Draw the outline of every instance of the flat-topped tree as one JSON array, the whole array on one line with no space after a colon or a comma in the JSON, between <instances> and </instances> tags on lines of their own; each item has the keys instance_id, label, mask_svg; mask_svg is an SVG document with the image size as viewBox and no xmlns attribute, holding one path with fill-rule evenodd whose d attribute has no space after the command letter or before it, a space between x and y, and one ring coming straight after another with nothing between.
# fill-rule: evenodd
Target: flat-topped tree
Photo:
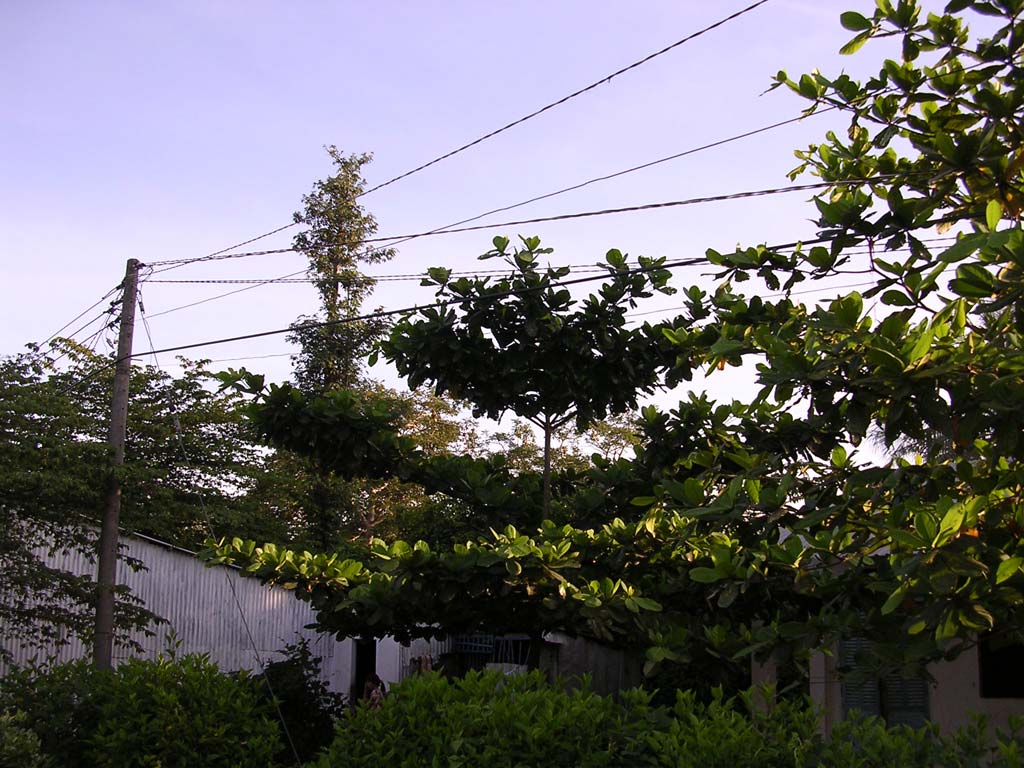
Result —
<instances>
[{"instance_id":1,"label":"flat-topped tree","mask_svg":"<svg viewBox=\"0 0 1024 768\"><path fill-rule=\"evenodd\" d=\"M579 431L608 416L636 409L639 394L655 391L665 370L658 337L626 325L626 312L655 292L672 293L663 259L639 258L640 270L630 269L626 256L614 248L605 255L609 279L582 302L558 283L570 273L569 267L541 268L537 261L553 249L540 247L540 238L521 238L522 247L510 249L507 237L495 237L492 250L479 257L484 260L502 258L513 270L501 279L454 277L449 269L433 268L423 285L436 285L438 301L459 303L421 309L401 319L381 345L381 352L413 388L429 383L438 395L446 394L472 403L474 415L497 419L508 410L536 425L544 435L544 515L551 511L551 441L555 431L573 421Z\"/></svg>"}]
</instances>

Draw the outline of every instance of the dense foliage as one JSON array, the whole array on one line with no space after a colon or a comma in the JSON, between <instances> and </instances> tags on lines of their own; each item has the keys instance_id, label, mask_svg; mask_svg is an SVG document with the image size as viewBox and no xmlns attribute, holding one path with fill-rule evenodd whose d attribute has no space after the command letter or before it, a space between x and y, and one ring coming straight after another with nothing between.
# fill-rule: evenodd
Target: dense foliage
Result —
<instances>
[{"instance_id":1,"label":"dense foliage","mask_svg":"<svg viewBox=\"0 0 1024 768\"><path fill-rule=\"evenodd\" d=\"M287 743L282 743L276 759L281 765L294 761L295 754L303 761L310 759L331 742L334 724L346 711L346 700L344 695L330 691L320 678L321 660L312 654L306 641L302 639L296 644L285 647L284 657L267 663L264 668L265 681L258 684L258 690L266 699L269 708L276 704L275 711L283 721Z\"/></svg>"},{"instance_id":2,"label":"dense foliage","mask_svg":"<svg viewBox=\"0 0 1024 768\"><path fill-rule=\"evenodd\" d=\"M99 671L80 661L43 670L30 669L11 672L0 682L0 708L13 708L25 713L24 725L32 729L41 742L43 753L64 768L89 767L125 768L159 765L165 768L211 766L256 768L270 765L282 746L281 732L270 705L257 688L264 683L243 673L223 674L205 656L189 655L176 659L162 658L155 661L127 660L114 671Z\"/></svg>"},{"instance_id":3,"label":"dense foliage","mask_svg":"<svg viewBox=\"0 0 1024 768\"><path fill-rule=\"evenodd\" d=\"M87 636L92 629L91 608L95 581L47 566L46 552L77 551L90 556L95 550L96 528L110 471L106 435L113 370L106 359L79 347L58 347L69 363L57 367L42 353L28 353L0 360L0 547L5 565L0 571L0 621L8 640L46 643ZM261 467L261 451L250 438L233 395L212 393L201 365L191 365L176 379L150 367L136 367L129 414L122 525L178 545L196 547L209 533L205 516L212 518L214 530L281 540L287 530L238 498ZM118 594L117 618L121 628L143 629L153 618L122 589ZM176 419L183 426L184 456L174 432Z\"/></svg>"},{"instance_id":4,"label":"dense foliage","mask_svg":"<svg viewBox=\"0 0 1024 768\"><path fill-rule=\"evenodd\" d=\"M376 220L358 204L365 187L361 168L372 160L370 154L346 155L333 146L326 148L334 166L334 174L316 182L312 191L303 197L303 209L294 214L293 221L303 227L293 240L293 247L309 259L309 272L320 298L321 313L300 317L293 325L288 340L300 347L295 359L295 381L306 390L321 392L340 386L353 387L363 380L364 360L387 327L383 320L366 320L338 323L341 319L360 314L361 307L373 290L376 281L360 272L358 265L380 263L395 255L392 248L365 248L363 242L377 232Z\"/></svg>"},{"instance_id":5,"label":"dense foliage","mask_svg":"<svg viewBox=\"0 0 1024 768\"><path fill-rule=\"evenodd\" d=\"M494 249L482 255L480 259L502 258L514 271L503 279L452 277L451 269L433 268L422 284L437 287L438 305L400 319L379 349L413 388L429 382L437 395L448 394L472 403L474 415L498 419L508 410L535 424L544 434L544 516L550 516L551 437L558 429L574 421L579 430L609 416L636 409L639 395L655 390L665 369L661 335L627 326L626 312L656 292L674 293L667 283L671 273L663 267L665 259L638 258L639 270L628 269L628 257L613 248L606 257L609 280L579 306L561 282L571 271L566 267L540 269L540 260L554 251L540 246L540 238L522 238L522 247L510 247L509 239L500 236L493 239Z\"/></svg>"},{"instance_id":6,"label":"dense foliage","mask_svg":"<svg viewBox=\"0 0 1024 768\"><path fill-rule=\"evenodd\" d=\"M0 768L46 768L45 759L41 751L39 737L26 725L24 713L17 711L0 711Z\"/></svg>"},{"instance_id":7,"label":"dense foliage","mask_svg":"<svg viewBox=\"0 0 1024 768\"><path fill-rule=\"evenodd\" d=\"M453 682L432 674L406 680L390 693L378 711L361 706L338 724L334 742L314 764L318 768L359 768L383 765L412 768L424 765L514 767L523 766L633 768L674 765L678 768L919 768L961 768L980 764L1000 768L1019 767L1024 738L1018 731L994 736L982 722L945 738L934 729L887 728L881 720L853 718L835 727L827 738L820 737L816 713L801 702L779 704L767 710L753 705L755 693L727 699L718 691L708 703L702 703L690 692L679 692L672 707L653 707L648 694L640 691L625 692L620 702L593 694L584 687L569 691L545 683L539 672L507 678L496 673L473 673Z\"/></svg>"},{"instance_id":8,"label":"dense foliage","mask_svg":"<svg viewBox=\"0 0 1024 768\"><path fill-rule=\"evenodd\" d=\"M811 172L831 184L815 201L820 246L786 249L760 246L706 256L721 269L715 289L687 288L684 314L642 332L667 343L665 382L685 380L742 365L755 369L760 390L750 403L720 403L692 394L668 414L646 408L637 462L597 462L585 477L568 478L566 514L555 523L438 552L422 545L377 543L363 563L237 542L222 544L213 554L310 599L326 629L400 633L484 626L562 629L647 647L649 666L692 658L696 649L728 659L769 652L800 653L843 636L870 635L889 662L911 665L955 654L984 630L1010 639L1024 637L1024 511L1021 474L1024 378L1024 232L1019 225L1024 167L1021 0L951 0L943 13L925 15L913 0L879 0L871 16L848 12L840 20L857 35L845 51L852 53L877 37L899 40L901 53L864 82L816 73L793 79L780 72L775 83L811 101L808 112L829 106L850 116L849 129L801 152L798 173ZM371 472L435 472L367 404L271 391L262 404L261 427L277 442ZM506 486L525 507L536 507L536 478L502 476L501 467L463 463L445 481L458 500L486 503ZM874 285L817 307L801 304L791 290L804 281L824 281L852 270L869 275ZM923 455L886 461L861 448L873 428L891 442L908 435L929 442ZM520 342L479 327L445 355L513 348ZM445 310L406 320L405 339L423 322L440 326ZM965 20L981 15L992 34L971 36ZM364 456L346 450L356 433L368 440ZM416 382L439 378L408 367ZM480 394L480 412L499 408ZM437 271L435 281L462 291Z\"/></svg>"}]
</instances>

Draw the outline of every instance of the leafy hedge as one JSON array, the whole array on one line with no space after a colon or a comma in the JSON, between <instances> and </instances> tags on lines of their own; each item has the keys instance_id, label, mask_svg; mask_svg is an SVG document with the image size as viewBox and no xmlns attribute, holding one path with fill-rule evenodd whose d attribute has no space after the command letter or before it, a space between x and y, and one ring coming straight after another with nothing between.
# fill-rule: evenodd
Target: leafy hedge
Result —
<instances>
[{"instance_id":1,"label":"leafy hedge","mask_svg":"<svg viewBox=\"0 0 1024 768\"><path fill-rule=\"evenodd\" d=\"M781 701L767 710L752 705L753 693L730 698L717 691L706 701L691 692L678 692L673 707L654 706L650 692L625 691L618 700L593 693L585 685L572 691L548 684L539 672L509 678L497 673L474 673L453 681L432 673L414 677L394 687L378 710L359 705L337 719L333 740L307 768L417 768L434 765L450 768L648 768L981 768L1023 768L1024 736L1016 731L992 734L982 720L946 738L933 729L888 728L878 718L854 718L836 726L828 738L819 736L817 714L803 702ZM292 764L269 706L255 681L245 675L220 673L205 656L186 656L178 660L128 661L114 672L97 672L84 662L13 673L0 682L0 768L46 766L118 768L216 766L248 768Z\"/></svg>"},{"instance_id":2,"label":"leafy hedge","mask_svg":"<svg viewBox=\"0 0 1024 768\"><path fill-rule=\"evenodd\" d=\"M650 694L640 691L625 692L619 701L596 695L585 688L568 691L548 685L538 672L516 677L473 673L462 679L450 681L433 673L413 678L395 686L378 711L359 706L338 723L334 742L313 765L317 768L418 768L422 766L513 768L540 766L547 768L641 768L648 765L683 768L956 768L991 765L997 768L1020 768L1024 763L1024 736L1014 733L992 735L982 721L946 739L934 729L888 728L877 718L854 718L835 727L827 740L818 734L818 715L803 702L779 702L766 712L752 705L752 694L729 699L718 690L706 704L691 692L680 692L671 708L652 706Z\"/></svg>"},{"instance_id":3,"label":"leafy hedge","mask_svg":"<svg viewBox=\"0 0 1024 768\"><path fill-rule=\"evenodd\" d=\"M8 712L0 711L0 768L46 768L46 763L41 752L39 738L26 724L26 719L23 713L16 711Z\"/></svg>"},{"instance_id":4,"label":"leafy hedge","mask_svg":"<svg viewBox=\"0 0 1024 768\"><path fill-rule=\"evenodd\" d=\"M42 753L64 768L134 768L138 766L252 768L271 765L282 744L279 726L257 684L244 673L224 674L204 655L189 655L176 659L128 660L111 672L97 671L84 661L55 666L46 670L29 669L11 673L0 682L0 708L24 712L19 724L32 728L41 744Z\"/></svg>"}]
</instances>

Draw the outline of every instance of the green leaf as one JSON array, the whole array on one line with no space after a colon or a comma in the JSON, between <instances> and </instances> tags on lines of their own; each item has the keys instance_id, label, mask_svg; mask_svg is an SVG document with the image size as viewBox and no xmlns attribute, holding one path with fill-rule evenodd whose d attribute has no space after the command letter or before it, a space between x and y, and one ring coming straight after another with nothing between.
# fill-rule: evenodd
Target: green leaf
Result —
<instances>
[{"instance_id":1,"label":"green leaf","mask_svg":"<svg viewBox=\"0 0 1024 768\"><path fill-rule=\"evenodd\" d=\"M993 199L988 202L986 209L986 223L990 231L995 231L1002 218L1002 206L997 200Z\"/></svg>"},{"instance_id":2,"label":"green leaf","mask_svg":"<svg viewBox=\"0 0 1024 768\"><path fill-rule=\"evenodd\" d=\"M842 55L851 55L857 52L870 38L870 32L862 32L853 38L840 48L839 53Z\"/></svg>"},{"instance_id":3,"label":"green leaf","mask_svg":"<svg viewBox=\"0 0 1024 768\"><path fill-rule=\"evenodd\" d=\"M654 612L661 612L663 609L660 603L652 599L643 597L634 597L633 599L636 604L644 610Z\"/></svg>"},{"instance_id":4,"label":"green leaf","mask_svg":"<svg viewBox=\"0 0 1024 768\"><path fill-rule=\"evenodd\" d=\"M692 506L699 506L704 504L706 498L704 486L698 479L690 477L683 482L683 490L686 501Z\"/></svg>"},{"instance_id":5,"label":"green leaf","mask_svg":"<svg viewBox=\"0 0 1024 768\"><path fill-rule=\"evenodd\" d=\"M831 453L831 462L833 466L839 468L843 466L847 463L847 450L842 446L836 446Z\"/></svg>"},{"instance_id":6,"label":"green leaf","mask_svg":"<svg viewBox=\"0 0 1024 768\"><path fill-rule=\"evenodd\" d=\"M909 587L905 584L897 588L889 597L882 606L881 611L883 615L891 614L894 610L902 604Z\"/></svg>"},{"instance_id":7,"label":"green leaf","mask_svg":"<svg viewBox=\"0 0 1024 768\"><path fill-rule=\"evenodd\" d=\"M1001 562L997 569L996 578L996 584L1001 584L1016 574L1024 563L1024 558L1020 557L1011 557Z\"/></svg>"},{"instance_id":8,"label":"green leaf","mask_svg":"<svg viewBox=\"0 0 1024 768\"><path fill-rule=\"evenodd\" d=\"M962 528L967 515L967 507L963 504L954 504L944 515L939 527L939 531L934 542L934 546L941 546L954 537Z\"/></svg>"},{"instance_id":9,"label":"green leaf","mask_svg":"<svg viewBox=\"0 0 1024 768\"><path fill-rule=\"evenodd\" d=\"M986 241L986 235L983 233L974 233L962 236L955 244L939 255L940 262L953 263L962 260L978 249Z\"/></svg>"},{"instance_id":10,"label":"green leaf","mask_svg":"<svg viewBox=\"0 0 1024 768\"><path fill-rule=\"evenodd\" d=\"M967 298L988 298L994 290L994 279L991 273L982 265L975 263L963 264L957 268L957 277L950 282L950 289Z\"/></svg>"},{"instance_id":11,"label":"green leaf","mask_svg":"<svg viewBox=\"0 0 1024 768\"><path fill-rule=\"evenodd\" d=\"M692 581L703 583L712 583L718 581L720 577L716 570L704 567L697 567L689 570L688 573Z\"/></svg>"},{"instance_id":12,"label":"green leaf","mask_svg":"<svg viewBox=\"0 0 1024 768\"><path fill-rule=\"evenodd\" d=\"M903 292L899 290L892 289L884 292L881 297L882 303L891 306L914 306L914 301Z\"/></svg>"},{"instance_id":13,"label":"green leaf","mask_svg":"<svg viewBox=\"0 0 1024 768\"><path fill-rule=\"evenodd\" d=\"M871 29L872 25L871 21L861 14L853 11L848 11L841 14L840 18L840 22L843 27L850 31L859 32Z\"/></svg>"}]
</instances>

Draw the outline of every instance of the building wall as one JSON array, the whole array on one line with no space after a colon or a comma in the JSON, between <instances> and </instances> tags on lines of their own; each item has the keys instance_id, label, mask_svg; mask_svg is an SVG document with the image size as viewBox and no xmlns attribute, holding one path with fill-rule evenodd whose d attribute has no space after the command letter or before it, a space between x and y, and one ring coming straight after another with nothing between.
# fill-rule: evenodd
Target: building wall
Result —
<instances>
[{"instance_id":1,"label":"building wall","mask_svg":"<svg viewBox=\"0 0 1024 768\"><path fill-rule=\"evenodd\" d=\"M154 658L167 650L172 639L179 643L178 653L207 653L222 670L261 669L256 654L264 663L278 657L285 645L306 638L314 655L322 659L321 677L332 690L347 693L352 672L352 641L344 641L304 628L315 620L311 608L287 590L266 587L228 567L206 568L192 553L141 537L121 537L122 553L146 563L147 570L135 572L118 562L117 583L127 585L149 610L169 622L153 628L156 633L151 638L138 631L130 637L144 649L138 655L123 647L114 647L115 663L132 655ZM63 661L91 657L91 648L74 638L61 647L31 649L14 646L0 627L0 644L12 653L15 664L23 665L33 658ZM77 574L94 574L96 565L83 555L75 552L48 554L44 551L38 553L52 566ZM252 635L252 642L242 620L243 614ZM387 650L382 661L387 662Z\"/></svg>"},{"instance_id":2,"label":"building wall","mask_svg":"<svg viewBox=\"0 0 1024 768\"><path fill-rule=\"evenodd\" d=\"M943 732L950 732L969 724L974 715L984 715L992 728L1007 728L1009 717L1024 715L1024 699L1008 698L982 698L980 694L980 679L977 647L966 651L952 661L936 663L929 666L928 671L935 681L928 687L928 708L929 720L937 724ZM810 669L810 694L813 701L823 710L823 729L826 733L844 717L841 676L837 673L835 656L818 653L812 654Z\"/></svg>"},{"instance_id":3,"label":"building wall","mask_svg":"<svg viewBox=\"0 0 1024 768\"><path fill-rule=\"evenodd\" d=\"M954 730L969 723L971 713L985 715L992 727L1007 728L1009 717L1024 715L1024 699L1014 698L981 698L980 693L980 684L978 650L975 645L952 661L933 665L928 669L936 680L930 691L930 719L945 731Z\"/></svg>"},{"instance_id":4,"label":"building wall","mask_svg":"<svg viewBox=\"0 0 1024 768\"><path fill-rule=\"evenodd\" d=\"M641 655L605 646L587 639L571 637L557 632L546 635L546 640L557 645L555 658L552 664L554 674L567 679L588 675L591 681L591 690L606 695L639 686L643 679L643 659Z\"/></svg>"}]
</instances>

